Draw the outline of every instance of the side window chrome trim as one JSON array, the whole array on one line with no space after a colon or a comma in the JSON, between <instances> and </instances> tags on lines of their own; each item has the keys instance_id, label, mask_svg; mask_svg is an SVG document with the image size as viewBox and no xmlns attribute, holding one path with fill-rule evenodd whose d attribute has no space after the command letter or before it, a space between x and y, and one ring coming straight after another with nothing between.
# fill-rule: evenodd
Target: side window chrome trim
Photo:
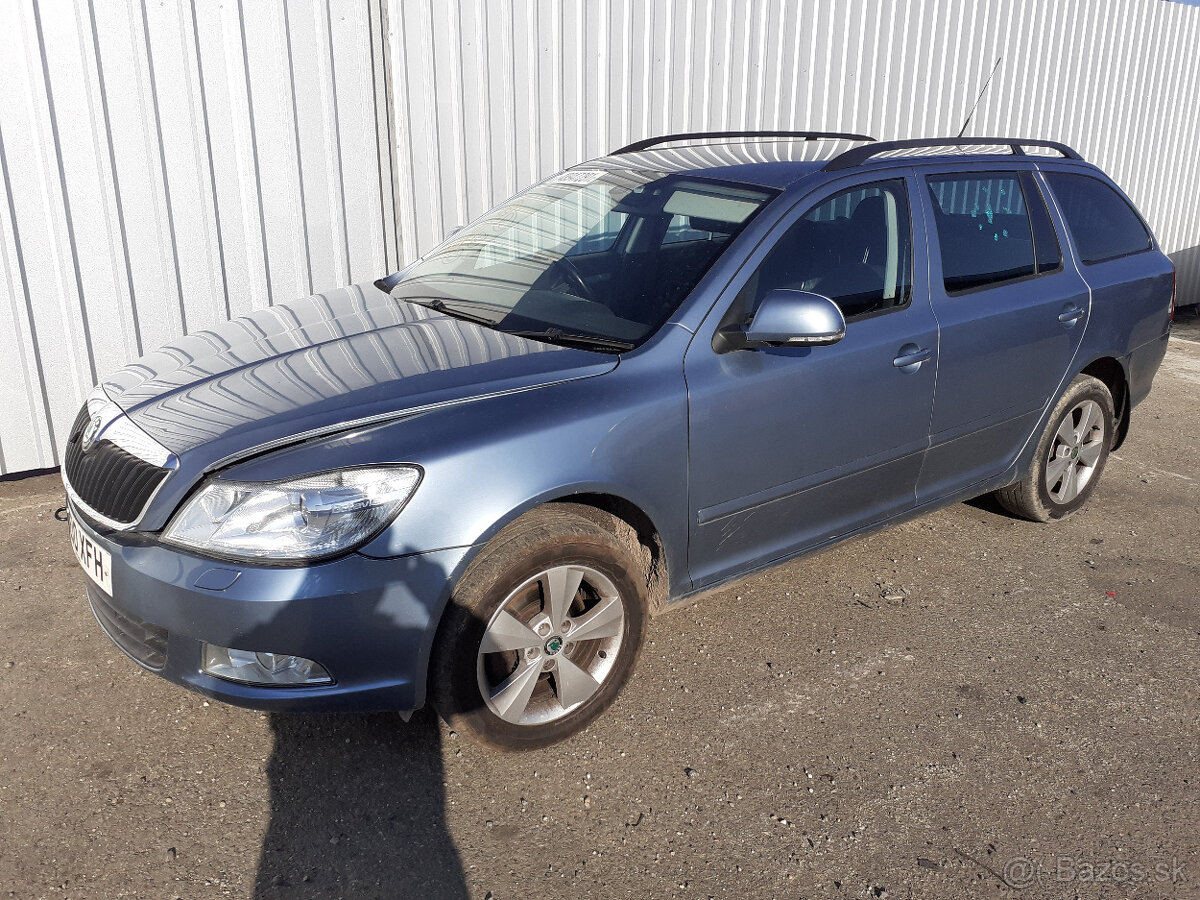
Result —
<instances>
[{"instance_id":1,"label":"side window chrome trim","mask_svg":"<svg viewBox=\"0 0 1200 900\"><path fill-rule=\"evenodd\" d=\"M1122 259L1138 256L1144 253L1149 253L1157 249L1151 245L1145 248L1095 260L1080 260L1081 264L1086 267L1090 267L1100 265Z\"/></svg>"}]
</instances>

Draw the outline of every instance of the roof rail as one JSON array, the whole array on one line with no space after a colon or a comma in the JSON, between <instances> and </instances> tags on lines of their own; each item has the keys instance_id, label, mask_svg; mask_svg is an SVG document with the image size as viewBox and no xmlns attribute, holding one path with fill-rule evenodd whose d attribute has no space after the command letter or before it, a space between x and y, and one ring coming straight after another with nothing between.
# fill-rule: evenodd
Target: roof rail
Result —
<instances>
[{"instance_id":1,"label":"roof rail","mask_svg":"<svg viewBox=\"0 0 1200 900\"><path fill-rule=\"evenodd\" d=\"M1024 147L1042 147L1055 150L1065 158L1079 160L1083 158L1074 150L1063 143L1045 140L984 137L922 138L875 142L867 146L852 148L833 158L823 167L823 171L830 172L854 167L879 154L891 151L926 147L995 145L1009 147L1014 155L1021 156L1026 155Z\"/></svg>"},{"instance_id":2,"label":"roof rail","mask_svg":"<svg viewBox=\"0 0 1200 900\"><path fill-rule=\"evenodd\" d=\"M659 144L687 140L698 140L714 138L773 137L809 140L828 139L863 141L874 141L872 137L857 134L826 132L788 131L729 131L727 132L699 132L664 135L640 140L613 151L608 155L614 155L637 152Z\"/></svg>"}]
</instances>

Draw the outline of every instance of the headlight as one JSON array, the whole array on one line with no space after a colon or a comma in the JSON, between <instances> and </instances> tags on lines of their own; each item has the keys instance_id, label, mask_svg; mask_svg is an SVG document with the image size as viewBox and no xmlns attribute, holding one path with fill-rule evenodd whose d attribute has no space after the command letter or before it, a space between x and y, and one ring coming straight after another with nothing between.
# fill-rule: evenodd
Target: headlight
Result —
<instances>
[{"instance_id":1,"label":"headlight","mask_svg":"<svg viewBox=\"0 0 1200 900\"><path fill-rule=\"evenodd\" d=\"M420 481L421 471L411 465L340 470L282 482L256 483L212 479L177 512L162 535L164 542L210 554L270 560L305 560L332 555L353 548L376 534L398 514Z\"/></svg>"}]
</instances>

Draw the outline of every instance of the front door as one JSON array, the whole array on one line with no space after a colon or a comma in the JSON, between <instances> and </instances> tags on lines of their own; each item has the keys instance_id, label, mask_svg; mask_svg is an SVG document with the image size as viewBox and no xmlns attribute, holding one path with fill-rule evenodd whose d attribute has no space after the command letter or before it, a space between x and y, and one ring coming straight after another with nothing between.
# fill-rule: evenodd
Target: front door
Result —
<instances>
[{"instance_id":1,"label":"front door","mask_svg":"<svg viewBox=\"0 0 1200 900\"><path fill-rule=\"evenodd\" d=\"M913 180L898 177L836 189L784 219L731 285L691 344L684 361L689 398L690 571L697 587L714 582L911 508L928 432L937 363L938 329L928 299L923 269L913 261L926 258L921 228L913 229L908 197ZM823 294L837 301L848 321L845 338L830 346L726 350L713 346L713 333L748 321L764 295L774 289L801 289Z\"/></svg>"}]
</instances>

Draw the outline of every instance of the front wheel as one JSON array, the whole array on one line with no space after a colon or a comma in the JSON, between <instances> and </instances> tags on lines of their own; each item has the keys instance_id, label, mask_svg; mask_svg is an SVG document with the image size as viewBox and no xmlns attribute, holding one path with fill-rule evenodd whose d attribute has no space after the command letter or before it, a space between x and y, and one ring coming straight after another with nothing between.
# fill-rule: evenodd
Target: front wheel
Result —
<instances>
[{"instance_id":1,"label":"front wheel","mask_svg":"<svg viewBox=\"0 0 1200 900\"><path fill-rule=\"evenodd\" d=\"M1090 376L1080 375L1073 380L1056 406L1041 437L1031 466L1023 479L996 492L997 501L1012 513L1035 521L1046 522L1064 518L1082 507L1090 497L1105 467L1114 431L1114 403L1110 392L1102 382Z\"/></svg>"},{"instance_id":2,"label":"front wheel","mask_svg":"<svg viewBox=\"0 0 1200 900\"><path fill-rule=\"evenodd\" d=\"M551 505L535 510L505 528L486 546L464 575L440 627L431 668L431 692L434 705L451 726L487 744L505 750L531 749L557 742L586 727L614 698L632 671L642 643L646 605L645 577L631 552L618 535L571 505Z\"/></svg>"}]
</instances>

